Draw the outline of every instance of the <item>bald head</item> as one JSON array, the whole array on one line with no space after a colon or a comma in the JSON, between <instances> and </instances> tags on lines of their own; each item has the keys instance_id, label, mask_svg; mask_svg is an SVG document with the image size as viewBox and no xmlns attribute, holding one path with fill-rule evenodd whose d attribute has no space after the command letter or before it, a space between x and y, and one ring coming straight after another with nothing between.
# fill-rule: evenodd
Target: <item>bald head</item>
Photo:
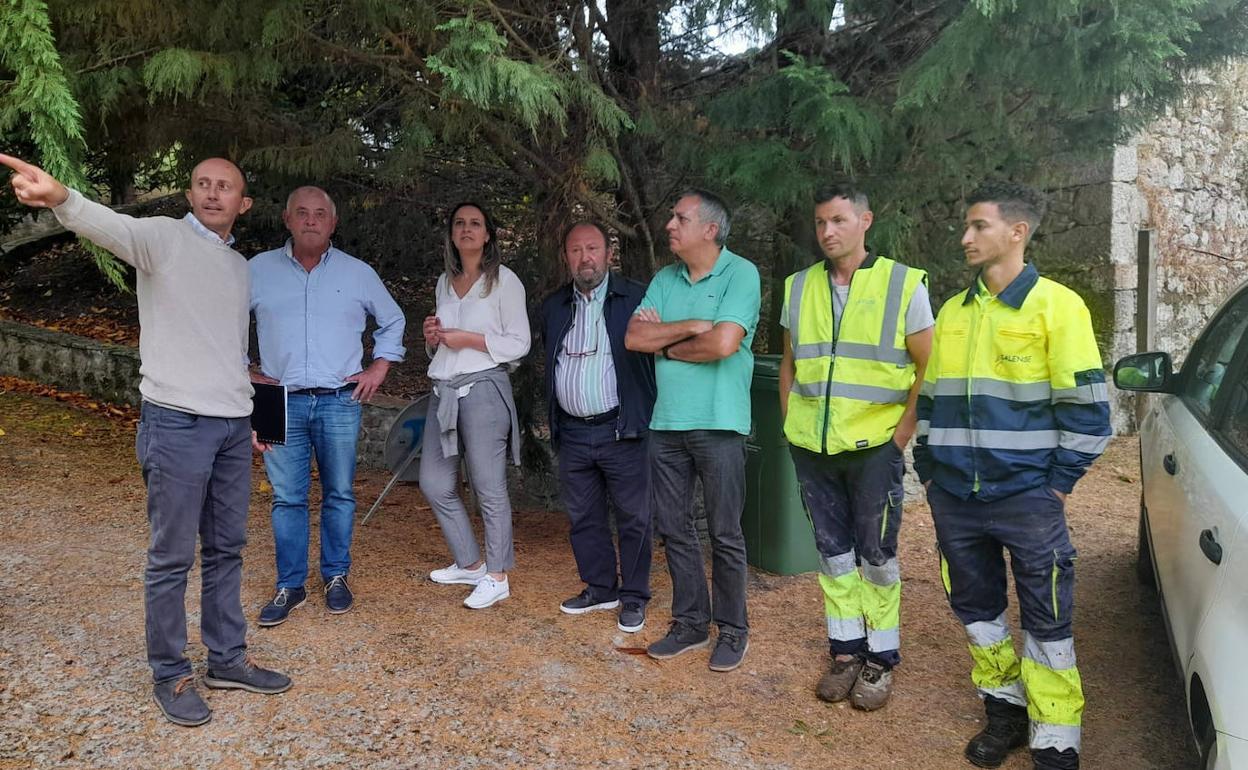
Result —
<instances>
[{"instance_id":1,"label":"bald head","mask_svg":"<svg viewBox=\"0 0 1248 770\"><path fill-rule=\"evenodd\" d=\"M246 194L246 183L242 172L234 163L222 158L210 158L198 163L192 171L190 188L187 192L187 198L195 217L206 227L224 239L228 237L237 218L251 207L252 201Z\"/></svg>"}]
</instances>

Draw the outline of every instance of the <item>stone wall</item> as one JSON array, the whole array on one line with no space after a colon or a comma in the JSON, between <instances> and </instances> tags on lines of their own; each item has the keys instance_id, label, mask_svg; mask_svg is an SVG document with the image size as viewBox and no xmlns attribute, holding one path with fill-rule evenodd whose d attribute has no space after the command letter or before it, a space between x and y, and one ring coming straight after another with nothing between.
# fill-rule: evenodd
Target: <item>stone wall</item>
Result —
<instances>
[{"instance_id":1,"label":"stone wall","mask_svg":"<svg viewBox=\"0 0 1248 770\"><path fill-rule=\"evenodd\" d=\"M139 403L139 354L136 348L100 342L73 335L6 321L0 321L0 374L31 380L62 389L86 393L96 398L115 403L135 405Z\"/></svg>"},{"instance_id":2,"label":"stone wall","mask_svg":"<svg viewBox=\"0 0 1248 770\"><path fill-rule=\"evenodd\" d=\"M1158 292L1156 349L1168 351L1181 361L1197 333L1231 291L1248 277L1248 102L1242 95L1248 91L1248 62L1242 61L1193 78L1183 101L1141 133L1134 143L1137 171L1135 182L1139 225L1154 229L1157 237Z\"/></svg>"},{"instance_id":3,"label":"stone wall","mask_svg":"<svg viewBox=\"0 0 1248 770\"><path fill-rule=\"evenodd\" d=\"M1200 329L1230 292L1248 276L1248 104L1240 96L1248 86L1248 61L1192 76L1184 99L1132 139L1097 158L1069 159L1053 164L1045 186L1051 197L1050 214L1032 254L1041 271L1079 291L1089 306L1107 370L1118 359L1138 350L1139 235L1142 230L1151 230L1155 248L1156 319L1151 349L1165 350L1181 361ZM1135 431L1134 396L1111 389L1114 431L1127 434Z\"/></svg>"},{"instance_id":4,"label":"stone wall","mask_svg":"<svg viewBox=\"0 0 1248 770\"><path fill-rule=\"evenodd\" d=\"M38 382L66 390L81 392L108 402L135 405L139 403L139 354L136 348L99 342L87 338L6 321L0 321L0 375L11 376ZM387 433L399 413L409 402L385 396L376 396L372 403L364 405L357 460L364 467L385 468L383 449Z\"/></svg>"}]
</instances>

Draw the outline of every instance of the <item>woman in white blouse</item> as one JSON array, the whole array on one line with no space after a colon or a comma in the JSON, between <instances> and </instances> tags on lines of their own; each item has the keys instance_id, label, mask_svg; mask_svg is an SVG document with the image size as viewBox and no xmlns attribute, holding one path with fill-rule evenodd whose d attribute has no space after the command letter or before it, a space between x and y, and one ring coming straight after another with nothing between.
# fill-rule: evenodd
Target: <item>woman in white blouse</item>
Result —
<instances>
[{"instance_id":1,"label":"woman in white blouse","mask_svg":"<svg viewBox=\"0 0 1248 770\"><path fill-rule=\"evenodd\" d=\"M507 464L509 445L512 461L519 465L519 429L509 375L530 349L531 340L524 287L514 272L502 265L494 222L481 206L463 202L450 211L444 248L445 270L436 284L436 314L426 318L422 329L431 362L427 373L435 386L423 437L419 485L436 515L454 561L449 567L433 570L429 577L437 583L474 585L464 605L480 610L510 596L507 572L514 566L511 507L507 487ZM484 520L485 552L483 559L466 510L458 494L459 452L465 456L470 480Z\"/></svg>"}]
</instances>

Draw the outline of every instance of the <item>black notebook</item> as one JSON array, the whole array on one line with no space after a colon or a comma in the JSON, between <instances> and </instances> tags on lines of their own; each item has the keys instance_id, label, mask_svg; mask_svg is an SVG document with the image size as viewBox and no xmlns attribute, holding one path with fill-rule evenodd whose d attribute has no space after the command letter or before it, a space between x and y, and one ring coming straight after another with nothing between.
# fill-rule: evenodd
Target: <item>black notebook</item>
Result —
<instances>
[{"instance_id":1,"label":"black notebook","mask_svg":"<svg viewBox=\"0 0 1248 770\"><path fill-rule=\"evenodd\" d=\"M286 444L287 408L287 390L285 386L260 383L253 383L254 392L253 399L253 411L251 417L251 424L259 442L269 444L282 445Z\"/></svg>"}]
</instances>

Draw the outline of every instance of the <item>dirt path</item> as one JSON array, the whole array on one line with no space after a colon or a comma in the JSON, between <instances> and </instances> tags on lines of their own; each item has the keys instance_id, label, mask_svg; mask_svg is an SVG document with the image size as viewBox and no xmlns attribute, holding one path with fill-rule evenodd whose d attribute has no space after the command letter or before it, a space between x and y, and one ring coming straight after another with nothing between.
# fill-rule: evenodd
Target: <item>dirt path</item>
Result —
<instances>
[{"instance_id":1,"label":"dirt path","mask_svg":"<svg viewBox=\"0 0 1248 770\"><path fill-rule=\"evenodd\" d=\"M517 559L512 598L487 611L472 612L459 605L467 590L430 583L426 572L448 560L433 516L413 487L397 488L371 525L356 529L353 576L358 608L346 616L328 616L318 592L281 627L249 633L252 653L295 677L295 689L278 697L208 690L214 718L194 731L167 724L152 702L143 648L142 571L146 539L143 490L134 458L132 427L46 399L0 392L0 768L405 767L900 768L969 768L959 753L983 713L968 679L969 656L938 582L931 523L922 502L908 502L903 537L903 657L893 703L872 716L818 702L812 689L826 658L820 597L813 577L753 574L750 597L752 645L744 667L728 675L709 672L702 652L661 664L614 649L618 642L642 645L664 633L670 607L670 586L660 548L656 553L650 621L638 640L621 640L610 612L573 618L557 612L557 602L580 589L560 512L520 511L515 520ZM1132 569L1138 491L1134 442L1116 442L1071 499L1071 525L1080 555L1076 638L1087 695L1085 768L1180 768L1194 764L1186 737L1184 709L1153 598L1135 585ZM272 593L272 545L262 471L258 467L243 588L246 611L252 617ZM372 503L386 478L362 474L357 488L362 507ZM200 672L205 655L194 624L190 654ZM198 621L198 580L188 592L193 624ZM1023 753L1005 767L1030 768Z\"/></svg>"}]
</instances>

